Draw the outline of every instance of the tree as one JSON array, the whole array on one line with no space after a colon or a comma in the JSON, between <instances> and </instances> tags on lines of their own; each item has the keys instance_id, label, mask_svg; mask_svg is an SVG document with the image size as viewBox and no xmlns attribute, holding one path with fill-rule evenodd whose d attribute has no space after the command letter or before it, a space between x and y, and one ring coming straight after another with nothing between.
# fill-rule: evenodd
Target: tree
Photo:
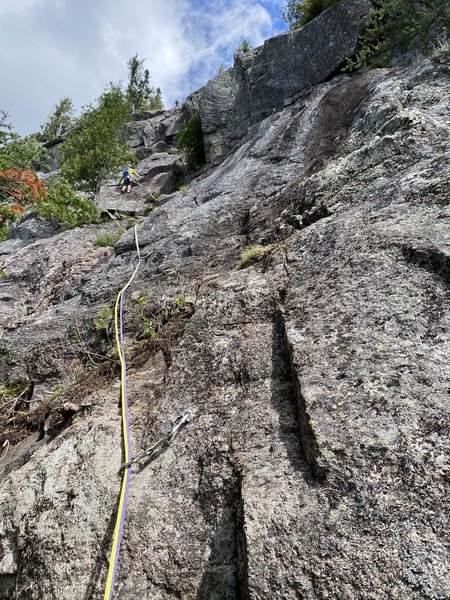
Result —
<instances>
[{"instance_id":1,"label":"tree","mask_svg":"<svg viewBox=\"0 0 450 600\"><path fill-rule=\"evenodd\" d=\"M74 108L72 100L65 96L56 106L45 122L41 127L38 136L38 141L46 142L60 137L63 133L71 128L75 124L74 113Z\"/></svg>"},{"instance_id":2,"label":"tree","mask_svg":"<svg viewBox=\"0 0 450 600\"><path fill-rule=\"evenodd\" d=\"M128 70L128 84L126 92L132 106L134 112L145 110L149 110L162 109L163 107L161 92L160 88L153 89L150 85L150 73L148 69L144 68L144 59L140 60L136 54L127 62Z\"/></svg>"},{"instance_id":3,"label":"tree","mask_svg":"<svg viewBox=\"0 0 450 600\"><path fill-rule=\"evenodd\" d=\"M48 194L42 198L36 208L37 212L42 216L55 218L60 222L70 227L74 227L97 220L99 216L99 212L94 202L77 194L71 185L59 174L53 174L46 180L45 184Z\"/></svg>"},{"instance_id":4,"label":"tree","mask_svg":"<svg viewBox=\"0 0 450 600\"><path fill-rule=\"evenodd\" d=\"M12 218L16 215L25 212L25 207L32 202L39 202L40 198L46 195L46 191L42 182L40 181L35 173L29 170L19 170L10 168L5 170L0 171L0 199L2 211L1 212L2 216L6 216Z\"/></svg>"},{"instance_id":5,"label":"tree","mask_svg":"<svg viewBox=\"0 0 450 600\"><path fill-rule=\"evenodd\" d=\"M46 194L45 187L34 172L27 167L32 160L39 155L46 152L38 146L36 140L32 137L21 139L19 135L15 133L9 119L8 113L0 110L0 239L4 239L7 233L9 224L17 219L19 215L23 213L28 205L39 202Z\"/></svg>"},{"instance_id":6,"label":"tree","mask_svg":"<svg viewBox=\"0 0 450 600\"><path fill-rule=\"evenodd\" d=\"M364 67L383 67L388 66L393 55L406 49L419 48L425 52L429 51L439 34L447 34L450 30L450 7L447 0L416 0L412 2L408 0L372 0L373 8L370 14L370 24L363 33L359 41L359 49L354 59L348 61L345 70L349 71Z\"/></svg>"},{"instance_id":7,"label":"tree","mask_svg":"<svg viewBox=\"0 0 450 600\"><path fill-rule=\"evenodd\" d=\"M120 135L121 129L131 119L132 107L128 95L123 91L120 85L111 83L95 104L87 106L78 121L80 129L69 134L63 145L63 156L61 171L63 177L77 189L82 190L94 195L100 182L126 162L133 160L134 156L127 143Z\"/></svg>"},{"instance_id":8,"label":"tree","mask_svg":"<svg viewBox=\"0 0 450 600\"><path fill-rule=\"evenodd\" d=\"M198 168L205 163L206 159L205 154L205 150L203 140L203 134L201 124L201 119L199 113L195 112L185 121L176 135L176 139L177 145L185 151L187 156L189 166L192 170Z\"/></svg>"},{"instance_id":9,"label":"tree","mask_svg":"<svg viewBox=\"0 0 450 600\"><path fill-rule=\"evenodd\" d=\"M289 0L282 9L281 18L288 23L291 29L295 29L306 24L327 9L338 2L338 0Z\"/></svg>"}]
</instances>

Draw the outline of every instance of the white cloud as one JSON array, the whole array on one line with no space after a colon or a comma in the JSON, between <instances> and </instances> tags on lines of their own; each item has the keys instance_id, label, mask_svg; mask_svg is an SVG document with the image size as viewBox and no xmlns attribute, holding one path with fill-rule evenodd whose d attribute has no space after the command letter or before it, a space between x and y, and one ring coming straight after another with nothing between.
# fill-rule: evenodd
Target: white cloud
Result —
<instances>
[{"instance_id":1,"label":"white cloud","mask_svg":"<svg viewBox=\"0 0 450 600\"><path fill-rule=\"evenodd\" d=\"M252 46L258 45L273 33L272 19L267 9L260 2L237 0L215 0L204 4L182 0L175 0L171 2L156 0L140 11L139 20L134 19L130 25L133 35L123 30L123 26L113 14L102 24L102 38L106 53L125 64L128 58L137 51L141 58L146 58L146 66L150 69L153 84L161 87L166 105L172 105L176 99L183 100L187 94L205 83L207 79L214 75L219 65L231 66L233 52L243 38L248 39ZM131 11L136 4L136 0L131 5Z\"/></svg>"},{"instance_id":2,"label":"white cloud","mask_svg":"<svg viewBox=\"0 0 450 600\"><path fill-rule=\"evenodd\" d=\"M202 85L217 72L219 65L231 66L234 51L245 37L254 48L276 32L273 27L284 0L76 0L0 0L0 37L4 50L0 55L0 70L8 74L8 87L4 86L0 98L0 107L10 111L13 123L22 134L37 130L55 104L64 96L70 96L78 107L92 102L102 93L109 81L124 81L127 76L127 62L136 52L150 71L153 85L161 88L166 106L172 106L175 100L184 100L187 95Z\"/></svg>"}]
</instances>

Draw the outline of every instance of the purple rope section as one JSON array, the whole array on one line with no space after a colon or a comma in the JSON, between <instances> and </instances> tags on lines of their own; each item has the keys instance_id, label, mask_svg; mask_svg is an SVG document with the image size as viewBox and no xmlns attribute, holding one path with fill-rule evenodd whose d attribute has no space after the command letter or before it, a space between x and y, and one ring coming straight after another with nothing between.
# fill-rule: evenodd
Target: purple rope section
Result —
<instances>
[{"instance_id":1,"label":"purple rope section","mask_svg":"<svg viewBox=\"0 0 450 600\"><path fill-rule=\"evenodd\" d=\"M123 372L123 398L126 426L127 445L129 453L128 461L127 462L132 460L131 433L129 423L129 406L128 401L127 378L127 371L123 333L123 301L124 293L126 288L121 292L119 308L119 329L120 349L122 358Z\"/></svg>"}]
</instances>

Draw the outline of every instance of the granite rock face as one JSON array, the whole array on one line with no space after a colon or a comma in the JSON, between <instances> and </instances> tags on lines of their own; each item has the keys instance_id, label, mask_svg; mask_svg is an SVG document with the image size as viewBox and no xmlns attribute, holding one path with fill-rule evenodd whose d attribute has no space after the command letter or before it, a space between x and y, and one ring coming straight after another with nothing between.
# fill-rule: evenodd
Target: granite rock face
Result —
<instances>
[{"instance_id":1,"label":"granite rock face","mask_svg":"<svg viewBox=\"0 0 450 600\"><path fill-rule=\"evenodd\" d=\"M130 360L128 385L134 454L147 447L183 409L192 408L193 419L167 449L153 460L134 468L115 597L121 600L170 599L444 600L450 595L449 500L449 361L450 170L449 53L404 68L335 77L251 127L243 143L220 164L192 182L186 194L175 192L138 225L142 264L125 300L125 340ZM41 424L19 441L7 443L0 459L0 600L69 600L102 597L119 489L122 457L118 374L113 355L103 361L95 355L108 353L111 333L93 326L104 303L112 307L117 293L130 276L137 257L131 228L109 251L94 247L88 230L76 230L33 242L8 259L9 278L0 281L1 305L24 298L22 321L3 319L1 377L31 378L35 405L59 385L59 400L48 407ZM243 247L272 244L264 259L239 271L234 268ZM152 336L144 315L161 325L158 341Z\"/></svg>"},{"instance_id":2,"label":"granite rock face","mask_svg":"<svg viewBox=\"0 0 450 600\"><path fill-rule=\"evenodd\" d=\"M358 36L371 5L367 0L342 0L303 27L269 39L261 47L236 54L234 66L219 75L187 100L187 104L200 112L207 160L213 163L219 162L246 134L250 126L284 107L333 74L343 61L355 52Z\"/></svg>"}]
</instances>

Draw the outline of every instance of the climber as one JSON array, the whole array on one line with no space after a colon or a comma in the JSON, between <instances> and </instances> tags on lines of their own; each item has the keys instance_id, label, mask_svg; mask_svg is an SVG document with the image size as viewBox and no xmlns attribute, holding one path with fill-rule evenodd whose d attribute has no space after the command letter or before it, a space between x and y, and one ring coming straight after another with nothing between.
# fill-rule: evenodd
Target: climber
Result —
<instances>
[{"instance_id":1,"label":"climber","mask_svg":"<svg viewBox=\"0 0 450 600\"><path fill-rule=\"evenodd\" d=\"M120 181L119 180L119 185L122 185L121 192L122 194L130 192L132 188L133 178L139 179L139 174L130 166L132 165L128 165L122 169L122 173Z\"/></svg>"}]
</instances>

